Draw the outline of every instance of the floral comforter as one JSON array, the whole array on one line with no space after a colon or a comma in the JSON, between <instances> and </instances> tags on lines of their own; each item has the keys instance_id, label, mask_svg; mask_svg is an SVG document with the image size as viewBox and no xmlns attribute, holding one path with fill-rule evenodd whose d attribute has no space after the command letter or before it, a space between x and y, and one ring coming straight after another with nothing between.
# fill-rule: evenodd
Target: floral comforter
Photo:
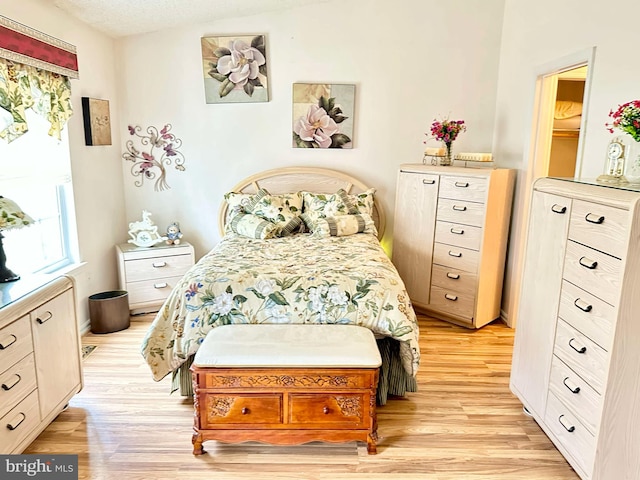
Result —
<instances>
[{"instance_id":1,"label":"floral comforter","mask_svg":"<svg viewBox=\"0 0 640 480\"><path fill-rule=\"evenodd\" d=\"M375 236L367 234L320 238L305 234L265 240L257 240L233 234L224 237L220 243L187 272L174 289L155 318L142 344L142 353L157 381L178 368L196 351L208 332L218 326L235 323L339 323L363 326L380 335L391 337L399 341L402 365L408 374L415 376L419 365L418 324L403 283Z\"/></svg>"}]
</instances>

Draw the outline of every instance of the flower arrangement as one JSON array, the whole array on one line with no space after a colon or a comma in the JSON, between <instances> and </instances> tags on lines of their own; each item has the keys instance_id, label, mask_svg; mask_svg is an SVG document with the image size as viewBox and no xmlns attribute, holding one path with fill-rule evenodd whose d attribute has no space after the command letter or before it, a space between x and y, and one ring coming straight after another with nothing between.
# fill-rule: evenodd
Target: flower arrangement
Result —
<instances>
[{"instance_id":1,"label":"flower arrangement","mask_svg":"<svg viewBox=\"0 0 640 480\"><path fill-rule=\"evenodd\" d=\"M452 143L460 133L466 131L466 126L464 120L450 120L447 118L441 121L434 119L430 131L430 135L434 138L445 143L449 151ZM426 132L425 135L430 136Z\"/></svg>"},{"instance_id":2,"label":"flower arrangement","mask_svg":"<svg viewBox=\"0 0 640 480\"><path fill-rule=\"evenodd\" d=\"M146 129L146 135L141 134L141 126L128 126L129 135L138 137L142 147L138 150L131 139L126 142L127 151L122 156L124 160L132 162L131 172L133 176L138 176L142 179L135 181L135 186L142 186L144 179L155 180L154 190L161 191L170 188L166 180L166 170L165 166L174 163L177 170L184 171L185 157L178 150L183 142L170 132L172 126L168 123L160 131L152 125ZM147 151L142 151L144 147L148 147Z\"/></svg>"},{"instance_id":3,"label":"flower arrangement","mask_svg":"<svg viewBox=\"0 0 640 480\"><path fill-rule=\"evenodd\" d=\"M606 123L605 125L610 133L614 133L614 127L630 135L635 141L640 142L640 100L634 100L618 106L617 110L611 110L608 115L613 119L613 123Z\"/></svg>"}]
</instances>

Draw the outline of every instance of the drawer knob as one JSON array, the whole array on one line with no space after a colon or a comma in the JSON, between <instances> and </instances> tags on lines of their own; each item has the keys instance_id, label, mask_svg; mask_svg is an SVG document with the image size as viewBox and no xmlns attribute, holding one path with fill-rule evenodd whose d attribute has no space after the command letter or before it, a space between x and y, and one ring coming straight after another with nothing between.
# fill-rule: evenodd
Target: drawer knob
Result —
<instances>
[{"instance_id":1,"label":"drawer knob","mask_svg":"<svg viewBox=\"0 0 640 480\"><path fill-rule=\"evenodd\" d=\"M449 256L456 257L462 257L462 253L461 252L457 252L449 251L448 254Z\"/></svg>"},{"instance_id":2,"label":"drawer knob","mask_svg":"<svg viewBox=\"0 0 640 480\"><path fill-rule=\"evenodd\" d=\"M23 417L16 423L7 423L6 428L12 431L18 428L21 423L26 419L26 415L22 412L18 413Z\"/></svg>"},{"instance_id":3,"label":"drawer knob","mask_svg":"<svg viewBox=\"0 0 640 480\"><path fill-rule=\"evenodd\" d=\"M593 307L580 299L581 298L577 298L574 302L574 305L581 310L587 313L591 311Z\"/></svg>"},{"instance_id":4,"label":"drawer knob","mask_svg":"<svg viewBox=\"0 0 640 480\"><path fill-rule=\"evenodd\" d=\"M10 385L7 384L7 382L2 383L2 389L6 391L8 391L10 390L18 384L21 380L21 376L18 374L14 374L17 379Z\"/></svg>"},{"instance_id":5,"label":"drawer knob","mask_svg":"<svg viewBox=\"0 0 640 480\"><path fill-rule=\"evenodd\" d=\"M7 348L13 344L17 341L17 337L15 335L11 334L8 336L12 337L11 339L7 341L2 341L4 342L0 343L0 350L3 350Z\"/></svg>"},{"instance_id":6,"label":"drawer knob","mask_svg":"<svg viewBox=\"0 0 640 480\"><path fill-rule=\"evenodd\" d=\"M41 317L37 317L36 320L38 324L43 324L53 318L53 314L49 311L48 311Z\"/></svg>"},{"instance_id":7,"label":"drawer knob","mask_svg":"<svg viewBox=\"0 0 640 480\"><path fill-rule=\"evenodd\" d=\"M573 394L577 394L580 392L580 388L579 386L571 387L567 382L568 379L569 381L569 377L565 377L563 381L563 383L567 389L568 388Z\"/></svg>"},{"instance_id":8,"label":"drawer knob","mask_svg":"<svg viewBox=\"0 0 640 480\"><path fill-rule=\"evenodd\" d=\"M452 234L463 235L464 233L464 229L453 227L450 230L450 231Z\"/></svg>"},{"instance_id":9,"label":"drawer knob","mask_svg":"<svg viewBox=\"0 0 640 480\"><path fill-rule=\"evenodd\" d=\"M453 205L452 208L453 210L458 211L466 211L467 209L467 207L465 206Z\"/></svg>"},{"instance_id":10,"label":"drawer knob","mask_svg":"<svg viewBox=\"0 0 640 480\"><path fill-rule=\"evenodd\" d=\"M605 218L604 216L601 216L590 213L589 213L585 216L585 220L590 223L598 224L602 224L604 222Z\"/></svg>"},{"instance_id":11,"label":"drawer knob","mask_svg":"<svg viewBox=\"0 0 640 480\"><path fill-rule=\"evenodd\" d=\"M247 407L243 407L241 411L242 414L245 415L249 414L249 409Z\"/></svg>"},{"instance_id":12,"label":"drawer knob","mask_svg":"<svg viewBox=\"0 0 640 480\"><path fill-rule=\"evenodd\" d=\"M579 259L579 261L580 265L586 268L590 269L594 269L597 267L598 263L597 261L591 260L584 256Z\"/></svg>"},{"instance_id":13,"label":"drawer knob","mask_svg":"<svg viewBox=\"0 0 640 480\"><path fill-rule=\"evenodd\" d=\"M325 415L330 413L330 411L329 407L325 406L324 408L323 406L323 412Z\"/></svg>"},{"instance_id":14,"label":"drawer knob","mask_svg":"<svg viewBox=\"0 0 640 480\"><path fill-rule=\"evenodd\" d=\"M435 184L435 180L431 179L423 179L422 182L425 185L431 185Z\"/></svg>"},{"instance_id":15,"label":"drawer knob","mask_svg":"<svg viewBox=\"0 0 640 480\"><path fill-rule=\"evenodd\" d=\"M164 261L160 261L162 262L155 262L152 264L153 268L161 268L166 266L168 264Z\"/></svg>"},{"instance_id":16,"label":"drawer knob","mask_svg":"<svg viewBox=\"0 0 640 480\"><path fill-rule=\"evenodd\" d=\"M163 283L158 283L154 284L154 288L158 289L165 288L169 285L165 282L161 282Z\"/></svg>"},{"instance_id":17,"label":"drawer knob","mask_svg":"<svg viewBox=\"0 0 640 480\"><path fill-rule=\"evenodd\" d=\"M574 346L573 342L575 341L575 338L571 338L568 343L571 348L574 349L577 353L582 354L586 353L587 349L586 345L578 348L579 347Z\"/></svg>"},{"instance_id":18,"label":"drawer knob","mask_svg":"<svg viewBox=\"0 0 640 480\"><path fill-rule=\"evenodd\" d=\"M558 418L559 423L567 430L567 432L571 433L575 431L575 426L572 425L568 427L566 425L563 421L562 418L563 420L564 415L560 415Z\"/></svg>"},{"instance_id":19,"label":"drawer knob","mask_svg":"<svg viewBox=\"0 0 640 480\"><path fill-rule=\"evenodd\" d=\"M468 187L469 185L469 183L467 182L455 182L455 187L464 188Z\"/></svg>"},{"instance_id":20,"label":"drawer knob","mask_svg":"<svg viewBox=\"0 0 640 480\"><path fill-rule=\"evenodd\" d=\"M447 272L447 276L448 278L456 280L460 278L460 275L455 273Z\"/></svg>"},{"instance_id":21,"label":"drawer knob","mask_svg":"<svg viewBox=\"0 0 640 480\"><path fill-rule=\"evenodd\" d=\"M557 214L565 214L567 209L566 206L562 206L557 204L555 204L551 207L551 211Z\"/></svg>"},{"instance_id":22,"label":"drawer knob","mask_svg":"<svg viewBox=\"0 0 640 480\"><path fill-rule=\"evenodd\" d=\"M455 295L449 294L445 294L445 298L448 300L453 301L457 301L458 297Z\"/></svg>"}]
</instances>

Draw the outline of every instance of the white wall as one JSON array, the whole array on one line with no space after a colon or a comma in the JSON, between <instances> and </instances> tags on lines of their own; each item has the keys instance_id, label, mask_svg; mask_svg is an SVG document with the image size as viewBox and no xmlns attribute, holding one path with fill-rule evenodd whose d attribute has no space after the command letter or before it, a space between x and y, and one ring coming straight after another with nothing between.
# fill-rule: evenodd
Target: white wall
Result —
<instances>
[{"instance_id":1,"label":"white wall","mask_svg":"<svg viewBox=\"0 0 640 480\"><path fill-rule=\"evenodd\" d=\"M617 105L639 97L638 80L640 76L640 63L633 60L634 46L637 42L637 32L629 26L632 20L640 17L640 3L634 0L622 0L607 6L596 0L538 0L534 2L506 0L496 110L496 124L494 153L504 164L521 170L520 181L527 168L535 74L543 66L565 57L596 47L596 51L592 74L589 109L585 130L585 145L582 176L593 178L604 171L606 145L611 137L603 125L609 120L608 112ZM522 208L527 194L520 182L515 201L507 279L503 304L510 316L517 283L515 266L520 261L517 249L521 239L518 235L522 225Z\"/></svg>"},{"instance_id":2,"label":"white wall","mask_svg":"<svg viewBox=\"0 0 640 480\"><path fill-rule=\"evenodd\" d=\"M73 185L81 262L87 262L86 266L77 272L78 296L80 305L79 320L85 323L89 317L87 297L91 294L117 288L117 274L114 244L126 234L122 171L120 160L119 104L116 88L115 45L112 39L79 22L53 6L47 0L20 0L0 3L0 14L77 46L80 80L71 80L74 114L68 124ZM81 99L82 95L109 100L112 124L112 146L85 147Z\"/></svg>"},{"instance_id":3,"label":"white wall","mask_svg":"<svg viewBox=\"0 0 640 480\"><path fill-rule=\"evenodd\" d=\"M217 212L224 193L243 178L265 169L298 165L320 166L343 170L376 187L388 215L387 241L391 238L396 175L400 163L422 162L424 134L435 117L446 116L467 121L468 131L460 136L455 148L459 151L490 151L492 145L499 52L504 0L404 0L396 3L383 0L336 0L317 5L130 37L119 41L118 66L123 82L119 127L124 145L128 124L159 127L171 122L175 134L183 140L186 172L170 169L166 178L172 189L155 193L152 183L137 188L129 171L131 164L123 162L127 221L139 219L144 208L150 211L162 231L170 221L179 220L186 239L195 245L198 257L213 247L219 238L217 227ZM205 103L200 45L201 36L224 34L266 34L271 102L209 105ZM292 84L296 82L356 84L354 150L309 150L291 148Z\"/></svg>"}]
</instances>

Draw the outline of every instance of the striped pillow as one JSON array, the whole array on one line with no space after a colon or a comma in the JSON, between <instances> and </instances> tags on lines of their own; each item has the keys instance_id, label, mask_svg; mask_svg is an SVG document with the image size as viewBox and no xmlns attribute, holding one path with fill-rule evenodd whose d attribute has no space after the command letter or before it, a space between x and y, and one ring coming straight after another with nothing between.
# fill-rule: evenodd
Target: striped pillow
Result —
<instances>
[{"instance_id":1,"label":"striped pillow","mask_svg":"<svg viewBox=\"0 0 640 480\"><path fill-rule=\"evenodd\" d=\"M314 220L310 218L307 214L302 214L301 216L306 225L313 225L310 229L315 236L327 237L328 236L346 236L361 233L372 234L377 236L377 230L373 220L369 214L360 214L340 215L332 217L319 218Z\"/></svg>"},{"instance_id":2,"label":"striped pillow","mask_svg":"<svg viewBox=\"0 0 640 480\"><path fill-rule=\"evenodd\" d=\"M276 234L278 229L276 225L253 214L241 213L232 218L229 223L229 227L231 231L240 235L245 236L250 238L263 239L273 238Z\"/></svg>"}]
</instances>

